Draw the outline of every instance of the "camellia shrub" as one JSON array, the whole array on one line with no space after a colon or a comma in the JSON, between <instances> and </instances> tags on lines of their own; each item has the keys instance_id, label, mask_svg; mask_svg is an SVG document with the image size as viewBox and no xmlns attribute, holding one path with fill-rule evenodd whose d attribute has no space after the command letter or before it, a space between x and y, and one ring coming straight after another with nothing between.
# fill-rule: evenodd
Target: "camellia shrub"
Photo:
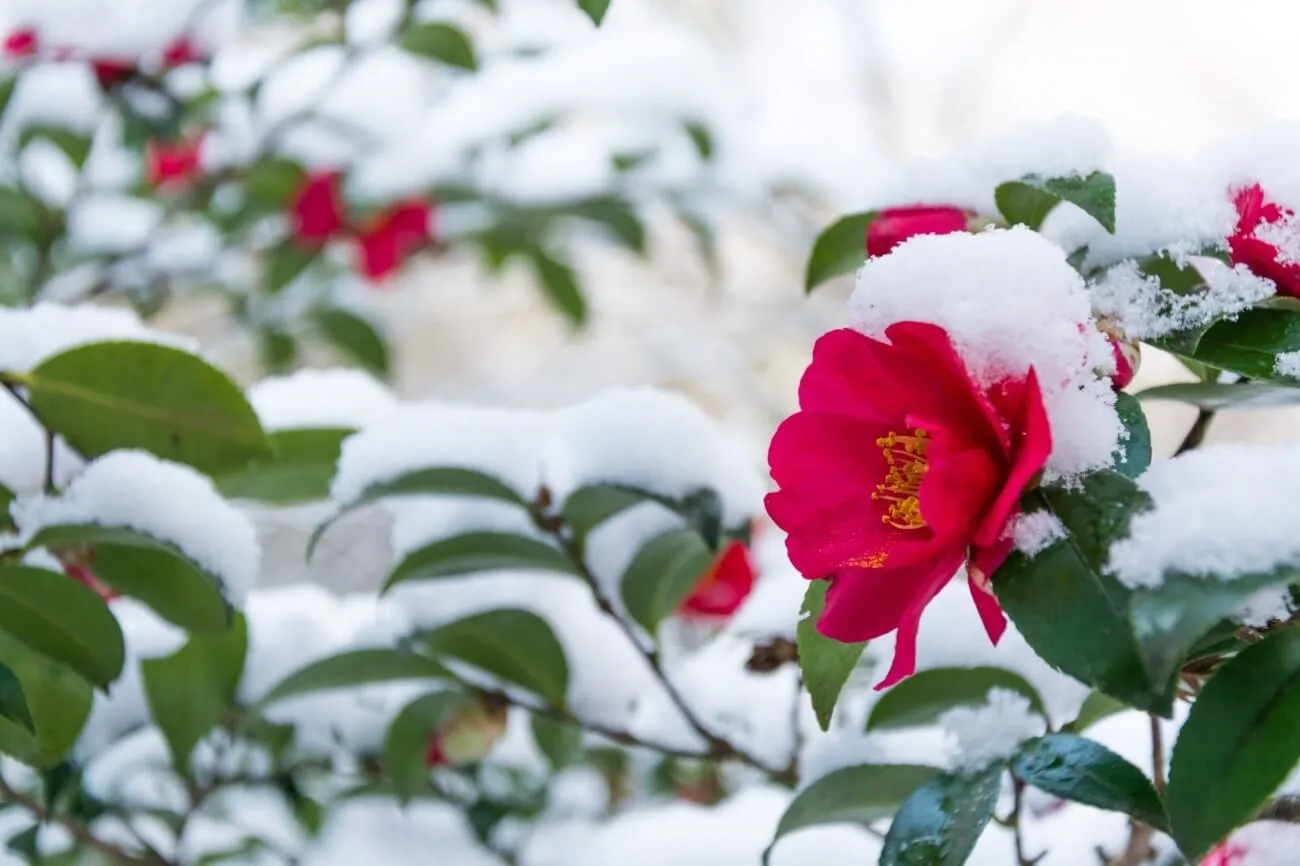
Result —
<instances>
[{"instance_id":1,"label":"camellia shrub","mask_svg":"<svg viewBox=\"0 0 1300 866\"><path fill-rule=\"evenodd\" d=\"M21 172L0 186L3 293L0 340L0 860L36 864L389 864L800 863L1283 866L1300 858L1295 768L1300 758L1300 632L1294 631L1300 445L1200 445L1219 411L1300 402L1300 178L1273 139L1237 143L1185 167L1124 162L1067 125L1070 146L995 150L953 170L922 166L908 195L836 221L814 242L805 289L857 272L845 323L814 342L793 413L772 431L766 462L684 397L650 388L618 389L548 411L402 400L362 369L296 370L241 388L199 345L147 322L187 278L196 292L214 275L163 270L145 247L89 254L78 242L80 179L99 143L66 129L19 122L13 144L53 159L78 190L61 201ZM201 221L219 252L252 260L256 287L222 276L234 318L264 338L270 369L293 368L298 339L323 334L373 373L386 369L384 340L319 286L333 278L384 281L413 257L473 245L498 264L522 256L561 311L581 322L587 309L557 245L560 224L597 221L633 249L643 245L636 209L617 195L527 210L474 193L488 218L455 238L438 232L452 185L365 205L345 195L349 171L254 147L219 165L207 162L226 95L172 90L171 74L210 61L188 31L139 56L98 55L26 26L8 35L0 106L45 65L79 68L136 161L139 199L162 210L155 226ZM338 596L310 583L264 586L267 516L301 528L299 559L351 568L379 591ZM474 49L459 28L403 4L391 32L401 50L462 70L474 67ZM1188 402L1198 413L1172 459L1155 460L1142 400ZM1176 357L1191 381L1128 394L1144 346ZM335 541L348 530L384 536L390 556L379 563ZM607 3L580 3L598 23ZM704 158L705 132L687 130Z\"/></svg>"}]
</instances>

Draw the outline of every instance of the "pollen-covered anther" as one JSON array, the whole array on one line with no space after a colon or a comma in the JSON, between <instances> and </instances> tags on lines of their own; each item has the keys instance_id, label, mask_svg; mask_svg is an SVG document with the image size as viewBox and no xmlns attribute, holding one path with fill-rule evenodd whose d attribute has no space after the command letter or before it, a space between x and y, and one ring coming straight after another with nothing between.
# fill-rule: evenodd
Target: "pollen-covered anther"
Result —
<instances>
[{"instance_id":1,"label":"pollen-covered anther","mask_svg":"<svg viewBox=\"0 0 1300 866\"><path fill-rule=\"evenodd\" d=\"M887 464L885 476L872 495L872 499L889 503L881 517L882 522L897 529L907 530L924 528L926 524L921 513L918 497L921 483L929 465L925 456L928 443L928 434L923 429L916 429L910 437L892 433L875 440Z\"/></svg>"}]
</instances>

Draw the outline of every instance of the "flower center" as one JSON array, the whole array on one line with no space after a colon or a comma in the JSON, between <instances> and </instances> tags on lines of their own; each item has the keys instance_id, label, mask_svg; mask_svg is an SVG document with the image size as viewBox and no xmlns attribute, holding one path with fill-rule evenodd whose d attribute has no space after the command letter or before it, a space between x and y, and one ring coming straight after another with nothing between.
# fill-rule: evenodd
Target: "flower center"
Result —
<instances>
[{"instance_id":1,"label":"flower center","mask_svg":"<svg viewBox=\"0 0 1300 866\"><path fill-rule=\"evenodd\" d=\"M872 499L888 503L881 522L898 529L909 530L924 528L926 524L921 512L918 498L921 482L929 466L925 455L929 436L923 429L917 429L910 436L891 433L876 440L888 467L885 476L872 495Z\"/></svg>"}]
</instances>

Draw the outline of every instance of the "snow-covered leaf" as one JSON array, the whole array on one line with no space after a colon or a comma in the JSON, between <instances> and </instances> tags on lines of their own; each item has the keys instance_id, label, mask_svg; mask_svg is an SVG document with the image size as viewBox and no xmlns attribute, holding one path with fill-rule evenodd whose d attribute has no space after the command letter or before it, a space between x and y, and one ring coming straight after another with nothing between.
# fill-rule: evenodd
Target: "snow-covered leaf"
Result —
<instances>
[{"instance_id":1,"label":"snow-covered leaf","mask_svg":"<svg viewBox=\"0 0 1300 866\"><path fill-rule=\"evenodd\" d=\"M601 24L612 0L577 0L579 6L591 19L598 26Z\"/></svg>"},{"instance_id":2,"label":"snow-covered leaf","mask_svg":"<svg viewBox=\"0 0 1300 866\"><path fill-rule=\"evenodd\" d=\"M1116 186L1114 178L1107 173L1095 171L1085 176L1079 175L1066 177L1048 178L1032 175L999 185L995 191L995 200L999 210L1010 224L1023 224L1036 231L1053 209L1063 202L1072 203L1094 218L1112 235L1115 231Z\"/></svg>"},{"instance_id":3,"label":"snow-covered leaf","mask_svg":"<svg viewBox=\"0 0 1300 866\"><path fill-rule=\"evenodd\" d=\"M567 555L549 543L524 536L493 532L473 532L438 540L407 554L390 573L384 584L385 590L404 582L458 577L487 571L510 570L575 573L575 566Z\"/></svg>"},{"instance_id":4,"label":"snow-covered leaf","mask_svg":"<svg viewBox=\"0 0 1300 866\"><path fill-rule=\"evenodd\" d=\"M773 842L764 853L764 863L768 862L772 849L781 838L800 829L834 823L853 823L865 826L894 815L902 804L922 786L932 781L941 771L930 766L903 764L867 764L840 769L814 782L797 795L780 819Z\"/></svg>"},{"instance_id":5,"label":"snow-covered leaf","mask_svg":"<svg viewBox=\"0 0 1300 866\"><path fill-rule=\"evenodd\" d=\"M1152 455L1151 433L1145 414L1138 399L1131 395L1121 392L1116 395L1116 411L1127 435L1121 442L1116 454L1115 467L1116 471L1130 478L1136 478L1144 472L1150 463Z\"/></svg>"},{"instance_id":6,"label":"snow-covered leaf","mask_svg":"<svg viewBox=\"0 0 1300 866\"><path fill-rule=\"evenodd\" d=\"M14 565L0 565L0 628L32 649L55 661L62 662L94 685L105 688L122 673L125 651L122 633L117 621L102 599L92 590L63 574L36 568Z\"/></svg>"},{"instance_id":7,"label":"snow-covered leaf","mask_svg":"<svg viewBox=\"0 0 1300 866\"><path fill-rule=\"evenodd\" d=\"M844 216L824 230L816 239L806 267L805 291L810 292L823 283L836 277L853 272L862 265L866 257L865 246L867 229L877 216L877 212L871 211Z\"/></svg>"},{"instance_id":8,"label":"snow-covered leaf","mask_svg":"<svg viewBox=\"0 0 1300 866\"><path fill-rule=\"evenodd\" d=\"M343 440L356 431L344 428L303 428L276 431L269 434L272 453L271 458L255 460L239 470L218 475L215 480L218 490L227 497L284 505L328 498Z\"/></svg>"},{"instance_id":9,"label":"snow-covered leaf","mask_svg":"<svg viewBox=\"0 0 1300 866\"><path fill-rule=\"evenodd\" d=\"M1162 830L1168 830L1168 820L1162 800L1142 771L1123 758L1097 743L1074 734L1048 734L1025 744L1012 760L1011 769L1014 775L1037 788L1064 799L1106 810L1122 812L1147 825Z\"/></svg>"},{"instance_id":10,"label":"snow-covered leaf","mask_svg":"<svg viewBox=\"0 0 1300 866\"><path fill-rule=\"evenodd\" d=\"M177 652L167 657L145 659L141 663L144 690L152 718L166 739L175 769L185 775L189 775L189 758L198 742L221 721L224 715L233 707L237 688L244 668L248 645L247 623L242 615L237 615L231 628L222 635L195 635Z\"/></svg>"},{"instance_id":11,"label":"snow-covered leaf","mask_svg":"<svg viewBox=\"0 0 1300 866\"><path fill-rule=\"evenodd\" d=\"M866 724L866 730L888 729L933 724L948 710L960 706L981 706L987 704L989 691L994 688L1008 689L1024 696L1030 703L1032 710L1046 718L1046 711L1037 690L1018 674L997 667L950 667L923 670L905 679L887 691L873 707Z\"/></svg>"},{"instance_id":12,"label":"snow-covered leaf","mask_svg":"<svg viewBox=\"0 0 1300 866\"><path fill-rule=\"evenodd\" d=\"M1295 720L1300 713L1300 629L1290 628L1275 632L1226 663L1201 690L1175 745L1170 767L1168 804L1173 836L1190 862L1196 862L1235 827L1250 819L1293 769L1300 757L1300 738L1295 737Z\"/></svg>"},{"instance_id":13,"label":"snow-covered leaf","mask_svg":"<svg viewBox=\"0 0 1300 866\"><path fill-rule=\"evenodd\" d=\"M209 473L234 468L270 453L270 446L256 415L235 383L224 373L190 353L167 346L140 342L103 342L80 346L45 360L23 379L32 405L44 423L86 457L95 457L118 449L140 449Z\"/></svg>"},{"instance_id":14,"label":"snow-covered leaf","mask_svg":"<svg viewBox=\"0 0 1300 866\"><path fill-rule=\"evenodd\" d=\"M1243 312L1233 321L1219 321L1205 331L1192 351L1175 353L1187 355L1196 361L1254 379L1292 381L1277 371L1277 355L1300 351L1300 312L1275 309L1251 309Z\"/></svg>"},{"instance_id":15,"label":"snow-covered leaf","mask_svg":"<svg viewBox=\"0 0 1300 866\"><path fill-rule=\"evenodd\" d=\"M801 617L796 626L796 639L800 669L804 686L808 691L821 730L828 730L834 707L848 678L857 665L868 642L842 643L822 635L815 624L823 611L829 581L812 581L806 590L801 609Z\"/></svg>"},{"instance_id":16,"label":"snow-covered leaf","mask_svg":"<svg viewBox=\"0 0 1300 866\"><path fill-rule=\"evenodd\" d=\"M371 648L350 651L321 659L293 672L267 691L258 702L263 706L292 697L315 692L397 680L440 679L449 677L447 669L435 660L407 649Z\"/></svg>"},{"instance_id":17,"label":"snow-covered leaf","mask_svg":"<svg viewBox=\"0 0 1300 866\"><path fill-rule=\"evenodd\" d=\"M519 609L504 608L491 610L454 621L421 635L420 640L433 652L474 666L505 681L535 692L553 707L565 707L569 678L568 666L564 651L549 624L535 613Z\"/></svg>"}]
</instances>

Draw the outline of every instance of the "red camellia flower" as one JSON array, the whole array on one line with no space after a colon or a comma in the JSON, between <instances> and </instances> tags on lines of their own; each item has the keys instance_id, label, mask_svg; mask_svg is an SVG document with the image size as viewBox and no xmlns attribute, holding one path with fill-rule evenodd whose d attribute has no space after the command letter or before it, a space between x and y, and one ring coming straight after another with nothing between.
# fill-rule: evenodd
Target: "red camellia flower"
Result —
<instances>
[{"instance_id":1,"label":"red camellia flower","mask_svg":"<svg viewBox=\"0 0 1300 866\"><path fill-rule=\"evenodd\" d=\"M168 69L193 63L199 62L204 59L196 44L187 36L181 35L174 40L165 47L162 56L163 68Z\"/></svg>"},{"instance_id":2,"label":"red camellia flower","mask_svg":"<svg viewBox=\"0 0 1300 866\"><path fill-rule=\"evenodd\" d=\"M1231 842L1225 842L1208 853L1199 866L1239 866L1248 854L1246 848L1239 844Z\"/></svg>"},{"instance_id":3,"label":"red camellia flower","mask_svg":"<svg viewBox=\"0 0 1300 866\"><path fill-rule=\"evenodd\" d=\"M111 89L129 80L135 75L137 70L136 63L132 60L113 58L93 58L91 62L92 71L100 87L105 90Z\"/></svg>"},{"instance_id":4,"label":"red camellia flower","mask_svg":"<svg viewBox=\"0 0 1300 866\"><path fill-rule=\"evenodd\" d=\"M4 41L3 46L3 53L5 57L14 60L24 59L35 55L39 49L39 39L35 28L25 27L11 31Z\"/></svg>"},{"instance_id":5,"label":"red camellia flower","mask_svg":"<svg viewBox=\"0 0 1300 866\"><path fill-rule=\"evenodd\" d=\"M199 156L204 135L200 134L190 138L168 143L153 141L147 143L145 152L146 178L150 187L181 187L187 185L199 170Z\"/></svg>"},{"instance_id":6,"label":"red camellia flower","mask_svg":"<svg viewBox=\"0 0 1300 866\"><path fill-rule=\"evenodd\" d=\"M844 328L820 337L799 388L800 411L785 420L774 434L769 453L771 473L780 488L766 498L767 513L786 533L790 561L806 578L831 580L818 630L841 642L859 642L897 630L894 662L878 689L892 685L914 672L918 629L923 610L966 562L973 601L991 641L999 640L1006 623L988 581L1010 551L1004 528L1018 511L1020 494L1037 479L1051 451L1051 433L1035 372L985 388L974 382L944 329L929 323L899 322L886 329L887 343Z\"/></svg>"},{"instance_id":7,"label":"red camellia flower","mask_svg":"<svg viewBox=\"0 0 1300 866\"><path fill-rule=\"evenodd\" d=\"M751 593L755 583L755 575L748 548L740 541L733 541L728 544L710 569L680 606L679 611L683 617L701 619L725 619L731 617Z\"/></svg>"},{"instance_id":8,"label":"red camellia flower","mask_svg":"<svg viewBox=\"0 0 1300 866\"><path fill-rule=\"evenodd\" d=\"M290 204L290 215L294 237L311 246L318 246L343 229L345 224L339 186L341 176L337 171L310 173Z\"/></svg>"},{"instance_id":9,"label":"red camellia flower","mask_svg":"<svg viewBox=\"0 0 1300 866\"><path fill-rule=\"evenodd\" d=\"M963 209L951 206L917 206L883 209L868 227L866 237L866 249L869 257L884 256L905 240L918 235L939 235L965 231L973 214Z\"/></svg>"},{"instance_id":10,"label":"red camellia flower","mask_svg":"<svg viewBox=\"0 0 1300 866\"><path fill-rule=\"evenodd\" d=\"M380 216L370 228L358 235L362 273L369 279L376 281L385 279L428 240L431 224L432 209L426 202L411 201L398 204Z\"/></svg>"},{"instance_id":11,"label":"red camellia flower","mask_svg":"<svg viewBox=\"0 0 1300 866\"><path fill-rule=\"evenodd\" d=\"M1235 230L1228 240L1230 259L1234 265L1243 265L1255 274L1276 283L1278 293L1300 298L1300 228L1293 211L1267 199L1261 186L1256 184L1240 190L1235 197L1238 220Z\"/></svg>"}]
</instances>

